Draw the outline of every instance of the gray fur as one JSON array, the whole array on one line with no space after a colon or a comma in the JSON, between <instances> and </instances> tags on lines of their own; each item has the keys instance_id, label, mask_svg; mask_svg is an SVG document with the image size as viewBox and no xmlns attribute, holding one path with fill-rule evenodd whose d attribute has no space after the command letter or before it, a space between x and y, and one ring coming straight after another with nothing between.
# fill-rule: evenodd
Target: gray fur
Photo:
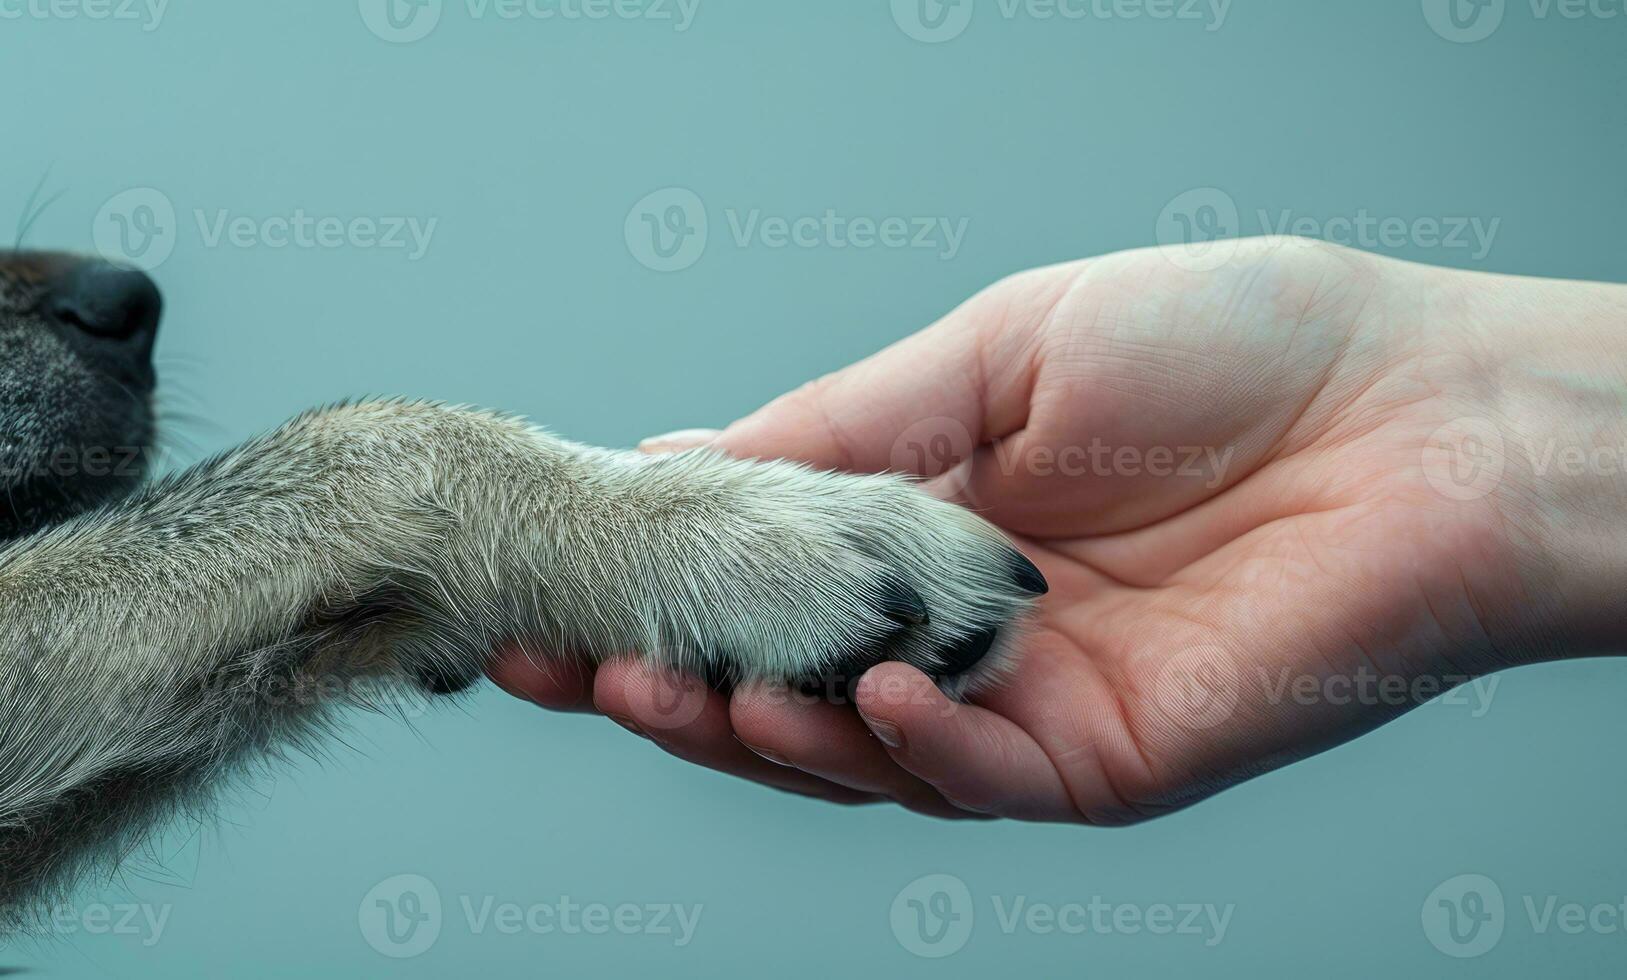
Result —
<instances>
[{"instance_id":1,"label":"gray fur","mask_svg":"<svg viewBox=\"0 0 1627 980\"><path fill-rule=\"evenodd\" d=\"M896 478L824 474L791 464L736 461L703 451L655 458L564 442L508 416L415 401L372 401L311 412L240 448L128 494L102 486L103 504L0 546L0 901L13 910L120 854L155 821L198 801L244 763L319 733L334 708L402 684L439 692L458 691L479 677L490 649L502 638L536 637L538 647L602 657L631 650L717 678L796 678L858 671L884 658L940 669L940 652L989 627L1000 627L1000 648L977 669L988 677L1032 597L1012 583L1012 548L991 525ZM68 399L87 399L71 377L96 369L69 356L28 383L9 367L8 344L51 347L15 308L0 314L0 411L13 447L85 438L81 422L41 422L19 406L17 392L63 384ZM926 623L903 624L885 608L901 590L918 594L929 612ZM299 696L316 686L339 696Z\"/></svg>"}]
</instances>

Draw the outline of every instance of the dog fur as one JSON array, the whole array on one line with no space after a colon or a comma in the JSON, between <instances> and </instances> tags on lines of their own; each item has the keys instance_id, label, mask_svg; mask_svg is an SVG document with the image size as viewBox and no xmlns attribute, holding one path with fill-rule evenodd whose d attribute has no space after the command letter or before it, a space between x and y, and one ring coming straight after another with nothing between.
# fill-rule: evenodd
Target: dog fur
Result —
<instances>
[{"instance_id":1,"label":"dog fur","mask_svg":"<svg viewBox=\"0 0 1627 980\"><path fill-rule=\"evenodd\" d=\"M657 457L577 446L506 415L403 399L348 403L304 414L266 436L157 482L37 472L48 453L150 445L154 430L145 355L87 345L41 301L77 259L0 252L0 520L0 903L15 911L73 884L255 758L314 738L341 705L366 701L397 684L440 695L464 690L480 677L488 653L504 638L533 638L532 647L598 658L633 650L715 680L855 676L880 659L905 660L956 685L992 675L1043 581L998 531L966 510L938 501L899 477L829 474L786 463L737 461L704 451ZM965 658L993 646L990 655L965 672ZM317 688L339 696L299 696Z\"/></svg>"}]
</instances>

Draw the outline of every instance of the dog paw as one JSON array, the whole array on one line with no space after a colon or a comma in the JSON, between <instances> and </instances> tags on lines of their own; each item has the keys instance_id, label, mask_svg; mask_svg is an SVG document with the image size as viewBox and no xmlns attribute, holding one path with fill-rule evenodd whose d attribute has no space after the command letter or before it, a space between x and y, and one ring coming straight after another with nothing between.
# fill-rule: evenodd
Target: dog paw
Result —
<instances>
[{"instance_id":1,"label":"dog paw","mask_svg":"<svg viewBox=\"0 0 1627 980\"><path fill-rule=\"evenodd\" d=\"M654 465L689 469L688 492L705 501L706 516L686 538L689 554L708 553L712 560L693 564L683 576L671 625L695 638L701 667L712 679L771 678L839 690L882 661L901 661L919 668L955 697L996 676L1009 664L1026 615L1048 586L1042 574L998 529L964 508L936 499L903 478L824 473L785 463L748 463L686 453Z\"/></svg>"}]
</instances>

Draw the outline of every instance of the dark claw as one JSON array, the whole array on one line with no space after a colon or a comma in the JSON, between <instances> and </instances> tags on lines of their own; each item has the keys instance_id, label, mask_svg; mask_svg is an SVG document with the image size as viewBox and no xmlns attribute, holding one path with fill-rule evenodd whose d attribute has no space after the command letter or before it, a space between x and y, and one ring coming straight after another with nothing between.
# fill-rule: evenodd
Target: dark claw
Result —
<instances>
[{"instance_id":1,"label":"dark claw","mask_svg":"<svg viewBox=\"0 0 1627 980\"><path fill-rule=\"evenodd\" d=\"M919 626L928 623L928 610L923 600L913 588L901 582L894 580L884 584L881 605L881 611L891 619L908 626Z\"/></svg>"},{"instance_id":2,"label":"dark claw","mask_svg":"<svg viewBox=\"0 0 1627 980\"><path fill-rule=\"evenodd\" d=\"M1013 549L1009 558L1013 571L1015 583L1023 590L1032 595L1043 595L1049 592L1049 585L1042 573L1025 555Z\"/></svg>"},{"instance_id":3,"label":"dark claw","mask_svg":"<svg viewBox=\"0 0 1627 980\"><path fill-rule=\"evenodd\" d=\"M939 651L939 657L945 662L942 672L945 677L962 673L970 669L983 659L991 649L997 635L997 629L990 628L974 634L956 647L945 648Z\"/></svg>"}]
</instances>

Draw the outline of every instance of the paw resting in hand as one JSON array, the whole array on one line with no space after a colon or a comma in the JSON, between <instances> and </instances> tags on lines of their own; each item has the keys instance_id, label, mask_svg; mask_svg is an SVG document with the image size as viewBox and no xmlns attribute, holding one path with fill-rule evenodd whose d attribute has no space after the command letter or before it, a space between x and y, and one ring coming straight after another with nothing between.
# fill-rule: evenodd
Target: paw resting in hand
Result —
<instances>
[{"instance_id":1,"label":"paw resting in hand","mask_svg":"<svg viewBox=\"0 0 1627 980\"><path fill-rule=\"evenodd\" d=\"M869 668L884 661L908 662L936 679L945 691L957 697L1007 666L1027 613L1048 587L1041 573L999 530L966 509L936 499L905 478L822 473L795 464L743 462L697 451L650 460L638 467L642 478L683 487L678 497L684 532L672 531L687 554L706 557L667 574L680 581L674 601L705 607L668 610L671 626L694 637L699 669L715 682L752 678L819 684L830 689L854 682ZM700 508L681 505L705 500L704 519Z\"/></svg>"}]
</instances>

